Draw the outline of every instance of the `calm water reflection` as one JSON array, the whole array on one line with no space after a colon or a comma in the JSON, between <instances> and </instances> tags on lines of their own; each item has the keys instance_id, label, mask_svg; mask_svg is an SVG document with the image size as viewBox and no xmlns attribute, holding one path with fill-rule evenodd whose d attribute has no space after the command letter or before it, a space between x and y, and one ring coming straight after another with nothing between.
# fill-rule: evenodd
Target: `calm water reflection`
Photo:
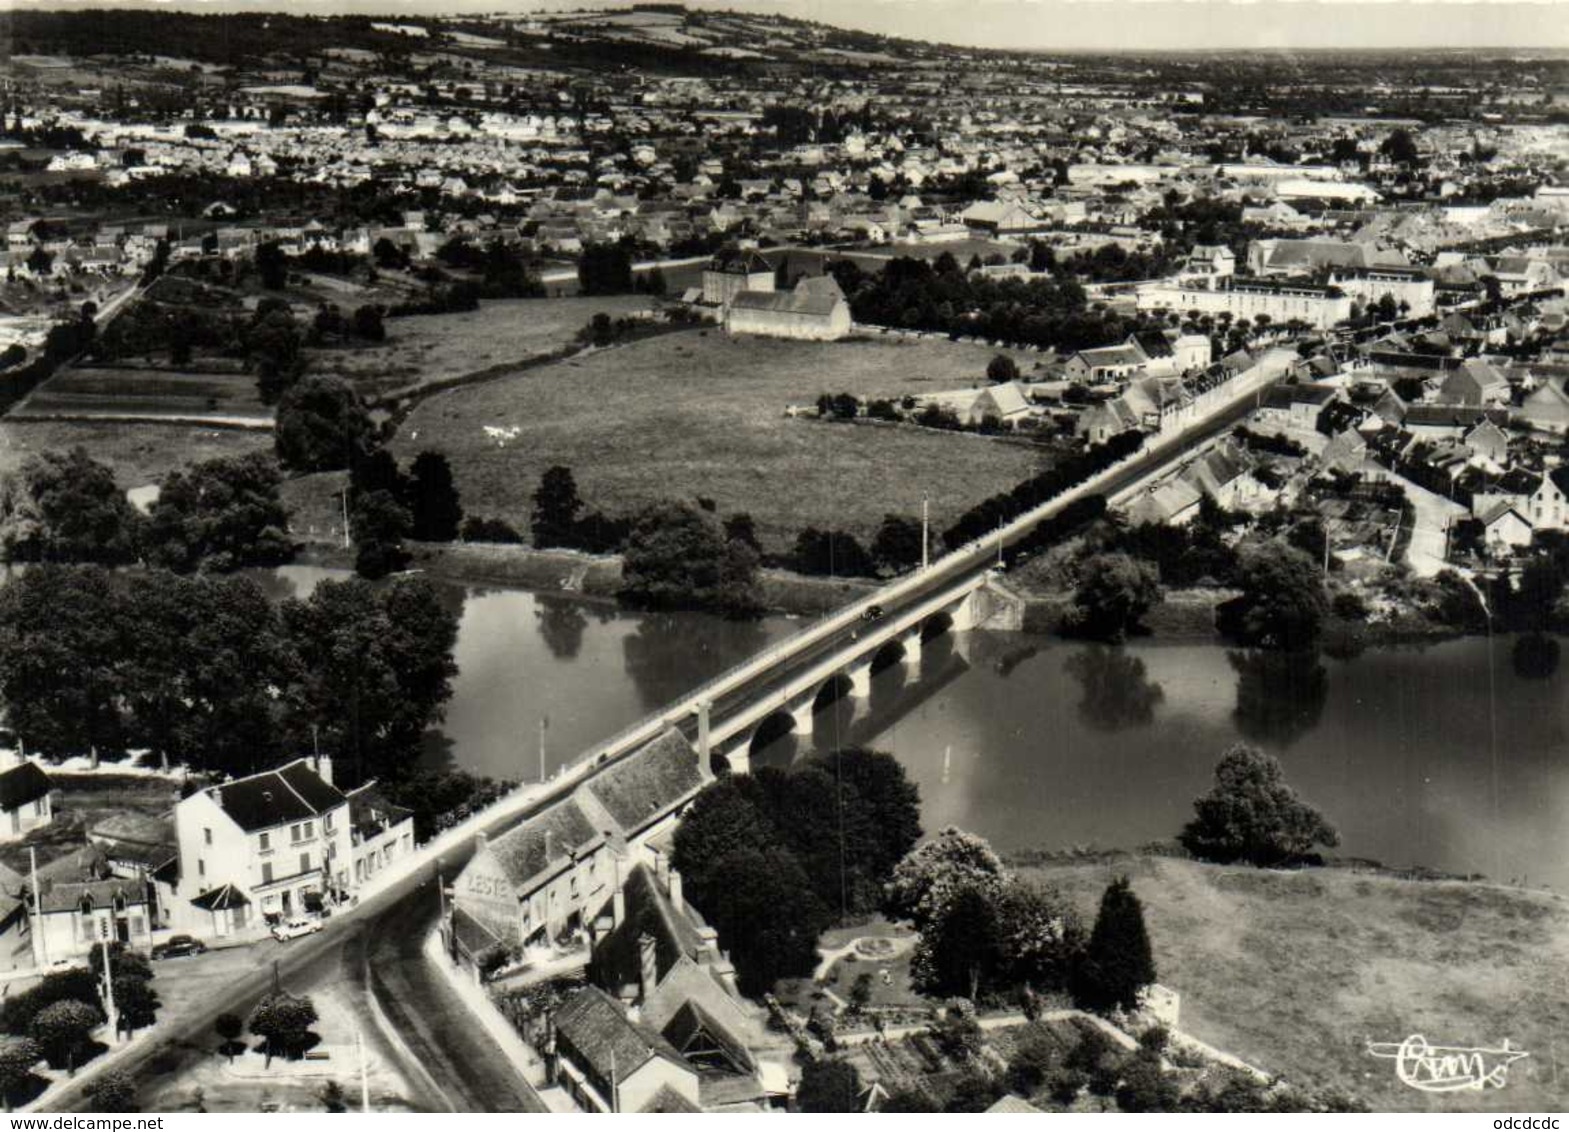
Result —
<instances>
[{"instance_id":1,"label":"calm water reflection","mask_svg":"<svg viewBox=\"0 0 1569 1132\"><path fill-rule=\"evenodd\" d=\"M898 664L875 675L869 700L840 700L817 715L811 735L790 735L756 754L754 764L783 766L811 749L870 742L897 753L921 788L926 828L952 823L980 832L1002 848L1124 847L1172 837L1191 813L1191 799L1208 788L1214 762L1227 744L1244 738L1278 754L1298 791L1325 811L1342 832L1344 854L1569 889L1569 701L1556 642L1470 639L1418 649L1374 650L1352 659L1299 660L1198 644L1136 644L1118 650L1008 634L975 633L926 648L917 682ZM531 779L539 774L539 722L547 715L546 751L549 770L803 624L782 618L739 624L699 615L635 615L562 597L444 585L444 597L462 610L455 694L431 756L491 775ZM294 566L275 583L302 594L329 572Z\"/></svg>"}]
</instances>

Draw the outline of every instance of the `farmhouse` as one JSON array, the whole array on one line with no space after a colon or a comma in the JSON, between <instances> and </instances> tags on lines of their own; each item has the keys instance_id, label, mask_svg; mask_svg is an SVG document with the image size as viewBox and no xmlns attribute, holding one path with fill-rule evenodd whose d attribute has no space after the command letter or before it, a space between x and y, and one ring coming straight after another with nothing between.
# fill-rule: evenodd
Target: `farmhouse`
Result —
<instances>
[{"instance_id":1,"label":"farmhouse","mask_svg":"<svg viewBox=\"0 0 1569 1132\"><path fill-rule=\"evenodd\" d=\"M705 304L727 308L741 292L759 293L773 292L775 285L775 271L762 256L754 250L744 250L729 246L713 258L703 272L702 300Z\"/></svg>"},{"instance_id":2,"label":"farmhouse","mask_svg":"<svg viewBox=\"0 0 1569 1132\"><path fill-rule=\"evenodd\" d=\"M837 282L830 275L801 279L792 291L744 290L734 294L726 309L724 321L726 330L732 334L753 334L772 337L825 341L844 338L851 330L851 317L848 303Z\"/></svg>"}]
</instances>

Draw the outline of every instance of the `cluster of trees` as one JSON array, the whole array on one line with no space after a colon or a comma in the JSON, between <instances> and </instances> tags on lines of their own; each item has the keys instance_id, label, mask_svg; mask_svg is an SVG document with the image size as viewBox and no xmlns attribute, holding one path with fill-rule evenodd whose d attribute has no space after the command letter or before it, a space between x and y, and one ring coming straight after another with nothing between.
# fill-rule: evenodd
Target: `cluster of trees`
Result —
<instances>
[{"instance_id":1,"label":"cluster of trees","mask_svg":"<svg viewBox=\"0 0 1569 1132\"><path fill-rule=\"evenodd\" d=\"M543 298L546 290L539 277L532 269L522 249L497 239L479 247L467 239L458 238L449 241L437 250L437 258L446 265L473 273L478 279L478 297L486 299L511 298Z\"/></svg>"},{"instance_id":2,"label":"cluster of trees","mask_svg":"<svg viewBox=\"0 0 1569 1132\"><path fill-rule=\"evenodd\" d=\"M1063 630L1069 634L1118 644L1141 627L1142 618L1163 597L1157 570L1150 563L1138 560L1125 553L1108 553L1092 556L1083 563L1073 605L1064 621Z\"/></svg>"},{"instance_id":3,"label":"cluster of trees","mask_svg":"<svg viewBox=\"0 0 1569 1132\"><path fill-rule=\"evenodd\" d=\"M785 561L789 568L801 574L840 577L874 577L899 574L919 564L922 557L922 527L919 519L889 512L884 518L868 550L849 532L808 527L799 532L792 551Z\"/></svg>"},{"instance_id":4,"label":"cluster of trees","mask_svg":"<svg viewBox=\"0 0 1569 1132\"><path fill-rule=\"evenodd\" d=\"M533 545L538 549L561 548L584 550L590 553L607 553L623 549L630 533L630 523L589 509L578 493L575 478L570 468L557 464L546 470L533 497L531 532Z\"/></svg>"},{"instance_id":5,"label":"cluster of trees","mask_svg":"<svg viewBox=\"0 0 1569 1132\"><path fill-rule=\"evenodd\" d=\"M383 342L386 337L385 323L386 308L379 304L366 304L358 306L347 316L335 303L321 303L306 338L310 345L320 345L330 342L340 343L356 339L365 342Z\"/></svg>"},{"instance_id":6,"label":"cluster of trees","mask_svg":"<svg viewBox=\"0 0 1569 1132\"><path fill-rule=\"evenodd\" d=\"M296 381L280 396L275 416L274 442L278 458L286 468L303 473L340 470L351 467L359 457L374 447L377 437L366 405L350 383L336 376L310 374Z\"/></svg>"},{"instance_id":7,"label":"cluster of trees","mask_svg":"<svg viewBox=\"0 0 1569 1132\"><path fill-rule=\"evenodd\" d=\"M48 973L37 984L0 1002L0 1049L0 1094L7 1107L32 1075L37 1062L44 1061L53 1069L72 1071L103 1049L91 1039L92 1031L105 1021L103 1002L104 957L101 948L91 951L89 967L74 967ZM151 987L152 974L147 959L116 941L109 948L109 975L121 1030L130 1033L154 1023L159 1000ZM115 1097L116 1109L128 1105L130 1097Z\"/></svg>"},{"instance_id":8,"label":"cluster of trees","mask_svg":"<svg viewBox=\"0 0 1569 1132\"><path fill-rule=\"evenodd\" d=\"M166 571L112 572L101 566L44 566L31 568L0 590L0 699L11 726L32 749L51 757L143 747L194 767L247 775L313 743L342 757L350 780L394 773L415 761L421 737L450 696L457 620L428 581L412 577L378 588L358 579L320 583L308 598L273 604L253 580L239 576L180 576Z\"/></svg>"},{"instance_id":9,"label":"cluster of trees","mask_svg":"<svg viewBox=\"0 0 1569 1132\"><path fill-rule=\"evenodd\" d=\"M1142 432L1128 430L1104 443L1068 456L1010 490L990 497L963 514L943 535L948 549L955 549L984 536L1131 455L1143 446ZM1039 525L1021 549L1029 549L1049 545L1103 512L1105 504L1102 499L1098 508L1080 508L1078 502L1063 509L1055 519L1065 520L1049 530L1050 520ZM1074 511L1071 522L1063 517Z\"/></svg>"},{"instance_id":10,"label":"cluster of trees","mask_svg":"<svg viewBox=\"0 0 1569 1132\"><path fill-rule=\"evenodd\" d=\"M1129 334L1151 325L1144 316L1124 317L1109 310L1088 307L1082 287L1068 278L997 279L965 271L950 252L933 261L901 257L891 260L881 272L870 276L850 261L836 261L828 266L849 299L853 316L858 322L959 335L977 335L993 341L1072 351L1124 341Z\"/></svg>"},{"instance_id":11,"label":"cluster of trees","mask_svg":"<svg viewBox=\"0 0 1569 1132\"><path fill-rule=\"evenodd\" d=\"M579 292L585 296L620 294L631 292L634 288L633 257L630 243L625 240L614 243L589 243L583 247L578 260Z\"/></svg>"},{"instance_id":12,"label":"cluster of trees","mask_svg":"<svg viewBox=\"0 0 1569 1132\"><path fill-rule=\"evenodd\" d=\"M1087 937L1071 904L1058 891L1031 886L1009 872L984 839L950 826L899 861L885 889L884 910L891 917L910 921L921 934L912 962L912 979L918 991L934 996L957 996L972 1002L996 1001L1051 990L1068 990L1081 1008L1102 1012L1135 1007L1141 990L1156 979L1140 903L1125 878L1117 878L1105 891L1095 925Z\"/></svg>"},{"instance_id":13,"label":"cluster of trees","mask_svg":"<svg viewBox=\"0 0 1569 1132\"><path fill-rule=\"evenodd\" d=\"M677 829L672 864L682 872L689 897L716 928L737 969L740 988L751 996L768 992L779 978L808 975L816 965L816 941L820 932L842 915L875 910L885 882L920 836L918 792L894 757L881 752L852 748L818 756L787 772L765 767L752 774L722 777L699 795Z\"/></svg>"},{"instance_id":14,"label":"cluster of trees","mask_svg":"<svg viewBox=\"0 0 1569 1132\"><path fill-rule=\"evenodd\" d=\"M124 564L139 560L182 573L198 571L226 572L244 567L277 565L293 557L287 514L279 498L280 472L271 457L261 454L214 458L169 473L160 484L159 496L145 516L130 504L109 467L91 458L83 447L66 452L47 451L27 458L16 471L0 479L0 558L11 562Z\"/></svg>"},{"instance_id":15,"label":"cluster of trees","mask_svg":"<svg viewBox=\"0 0 1569 1132\"><path fill-rule=\"evenodd\" d=\"M628 604L645 609L703 609L738 618L755 616L762 608L757 579L759 556L754 544L731 534L709 507L668 500L645 507L632 521L623 557L623 584L618 596Z\"/></svg>"},{"instance_id":16,"label":"cluster of trees","mask_svg":"<svg viewBox=\"0 0 1569 1132\"><path fill-rule=\"evenodd\" d=\"M431 542L451 542L459 537L463 520L461 500L446 456L430 450L418 454L405 474L389 451L379 447L359 458L352 466L349 489L350 525L356 548L356 573L374 580L404 568L410 556L403 542L408 538Z\"/></svg>"},{"instance_id":17,"label":"cluster of trees","mask_svg":"<svg viewBox=\"0 0 1569 1132\"><path fill-rule=\"evenodd\" d=\"M1316 846L1334 847L1339 844L1339 835L1319 811L1301 800L1285 780L1279 760L1247 744L1235 744L1225 752L1215 768L1215 784L1209 792L1194 801L1195 817L1183 828L1178 841L1195 857L1221 863L1244 862L1262 867L1277 867L1310 860Z\"/></svg>"}]
</instances>

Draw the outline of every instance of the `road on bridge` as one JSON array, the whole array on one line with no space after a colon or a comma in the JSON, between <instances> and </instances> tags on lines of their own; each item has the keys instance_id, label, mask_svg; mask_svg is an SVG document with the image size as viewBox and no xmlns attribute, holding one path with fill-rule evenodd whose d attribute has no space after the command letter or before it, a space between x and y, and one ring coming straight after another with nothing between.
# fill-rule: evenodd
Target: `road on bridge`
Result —
<instances>
[{"instance_id":1,"label":"road on bridge","mask_svg":"<svg viewBox=\"0 0 1569 1132\"><path fill-rule=\"evenodd\" d=\"M286 990L303 993L330 980L353 989L370 1038L412 1084L412 1105L434 1111L547 1111L543 1101L471 1019L461 1001L420 950L438 915L434 862L328 921L324 932L282 945L259 944L257 970L235 985L226 999L161 1019L156 1037L117 1058L114 1066L147 1086L152 1077L167 1078L201 1059L217 1056L213 1025L220 1012L247 1016L277 978ZM1247 397L1156 449L1137 455L1107 477L1098 490L1110 498L1241 420L1255 405ZM944 589L991 567L992 556L942 558L895 599L883 602L888 613L909 609ZM759 674L765 692L850 644L861 623L854 618ZM569 777L521 810L497 818L484 832L493 837L570 793L581 780ZM94 1072L90 1067L48 1100L47 1111L89 1111L85 1088ZM447 878L454 876L472 853L473 838L445 854L441 863ZM716 698L715 712L729 711L757 694L759 685L748 681L749 694L741 690ZM374 1023L380 1013L392 1030L386 1034ZM1006 543L1025 537L1026 529L1015 531ZM1036 519L1043 519L1056 510L1048 507ZM860 605L880 600L875 594Z\"/></svg>"}]
</instances>

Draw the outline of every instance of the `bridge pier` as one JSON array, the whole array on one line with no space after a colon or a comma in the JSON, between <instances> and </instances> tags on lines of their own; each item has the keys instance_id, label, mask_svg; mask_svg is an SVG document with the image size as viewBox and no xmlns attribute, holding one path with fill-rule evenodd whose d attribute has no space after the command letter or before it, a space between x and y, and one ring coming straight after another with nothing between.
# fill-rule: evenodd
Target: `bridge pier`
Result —
<instances>
[{"instance_id":1,"label":"bridge pier","mask_svg":"<svg viewBox=\"0 0 1569 1132\"><path fill-rule=\"evenodd\" d=\"M750 772L750 754L748 742L743 741L727 752L723 752L722 755L732 774L745 774Z\"/></svg>"},{"instance_id":2,"label":"bridge pier","mask_svg":"<svg viewBox=\"0 0 1569 1132\"><path fill-rule=\"evenodd\" d=\"M921 669L922 652L923 646L920 628L918 625L904 637L900 641L903 651L902 663L910 675L918 675Z\"/></svg>"},{"instance_id":3,"label":"bridge pier","mask_svg":"<svg viewBox=\"0 0 1569 1132\"><path fill-rule=\"evenodd\" d=\"M851 685L849 697L859 699L869 698L871 691L871 657L869 656L862 661L849 667L847 672Z\"/></svg>"}]
</instances>

